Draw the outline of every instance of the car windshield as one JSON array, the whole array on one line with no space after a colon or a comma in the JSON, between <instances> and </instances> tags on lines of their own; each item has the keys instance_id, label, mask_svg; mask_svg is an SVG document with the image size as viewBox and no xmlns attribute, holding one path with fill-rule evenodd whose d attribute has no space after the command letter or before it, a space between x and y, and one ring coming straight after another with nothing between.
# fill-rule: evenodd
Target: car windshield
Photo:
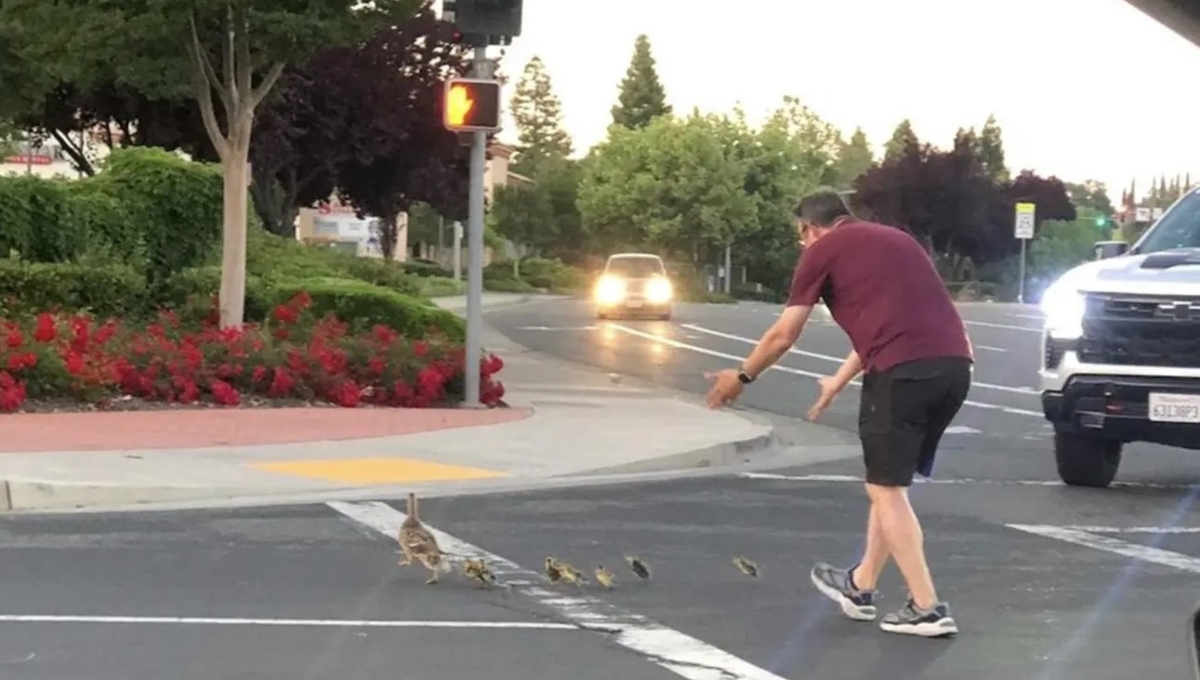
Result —
<instances>
[{"instance_id":1,"label":"car windshield","mask_svg":"<svg viewBox=\"0 0 1200 680\"><path fill-rule=\"evenodd\" d=\"M649 257L624 257L610 259L607 265L607 273L633 278L646 278L664 273L664 269L660 259Z\"/></svg>"},{"instance_id":2,"label":"car windshield","mask_svg":"<svg viewBox=\"0 0 1200 680\"><path fill-rule=\"evenodd\" d=\"M1200 193L1194 192L1185 197L1177 204L1136 244L1135 253L1144 254L1182 248L1200 248Z\"/></svg>"}]
</instances>

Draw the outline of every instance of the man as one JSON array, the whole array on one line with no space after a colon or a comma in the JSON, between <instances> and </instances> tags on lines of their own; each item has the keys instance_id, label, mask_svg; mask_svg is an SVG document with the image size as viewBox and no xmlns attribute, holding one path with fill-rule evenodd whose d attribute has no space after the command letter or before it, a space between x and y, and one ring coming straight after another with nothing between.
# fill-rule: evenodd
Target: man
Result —
<instances>
[{"instance_id":1,"label":"man","mask_svg":"<svg viewBox=\"0 0 1200 680\"><path fill-rule=\"evenodd\" d=\"M958 630L947 603L938 598L925 560L922 530L906 495L916 472L930 477L938 442L966 399L972 377L973 353L964 325L929 255L915 239L899 229L853 219L838 193L823 191L804 197L795 209L803 252L797 266L785 310L740 368L708 375L713 384L707 403L715 408L730 402L795 344L817 301L823 299L833 318L849 336L853 349L836 375L819 380L820 396L807 415L815 420L854 377L865 370L859 418L859 432L866 470L866 489L870 502L865 551L858 563L846 569L819 563L810 574L815 587L839 604L846 616L856 620L875 621L878 578L889 557L894 559L909 588L909 599L901 609L881 619L882 630L929 637L953 636Z\"/></svg>"}]
</instances>

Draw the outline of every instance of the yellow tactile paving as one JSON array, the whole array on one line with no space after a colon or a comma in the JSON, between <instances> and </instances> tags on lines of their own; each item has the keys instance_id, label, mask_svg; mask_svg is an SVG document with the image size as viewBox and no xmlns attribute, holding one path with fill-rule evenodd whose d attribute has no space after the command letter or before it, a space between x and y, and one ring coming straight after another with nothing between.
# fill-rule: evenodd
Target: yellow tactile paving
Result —
<instances>
[{"instance_id":1,"label":"yellow tactile paving","mask_svg":"<svg viewBox=\"0 0 1200 680\"><path fill-rule=\"evenodd\" d=\"M297 460L255 464L251 467L262 471L314 478L332 482L369 485L374 484L407 483L443 481L461 481L505 477L504 473L483 469L451 465L415 459L399 458L358 458L360 459Z\"/></svg>"}]
</instances>

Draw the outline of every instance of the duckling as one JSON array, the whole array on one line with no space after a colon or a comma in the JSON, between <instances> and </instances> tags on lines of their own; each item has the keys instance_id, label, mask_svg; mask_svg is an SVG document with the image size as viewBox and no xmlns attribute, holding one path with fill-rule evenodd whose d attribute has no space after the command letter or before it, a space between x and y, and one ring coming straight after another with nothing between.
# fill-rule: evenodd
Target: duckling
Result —
<instances>
[{"instance_id":1,"label":"duckling","mask_svg":"<svg viewBox=\"0 0 1200 680\"><path fill-rule=\"evenodd\" d=\"M561 575L562 580L573 585L581 586L589 582L587 578L571 565L565 562L560 561L556 561L556 566Z\"/></svg>"},{"instance_id":2,"label":"duckling","mask_svg":"<svg viewBox=\"0 0 1200 680\"><path fill-rule=\"evenodd\" d=\"M753 578L757 578L761 573L757 564L741 556L734 557L733 562L742 573Z\"/></svg>"},{"instance_id":3,"label":"duckling","mask_svg":"<svg viewBox=\"0 0 1200 680\"><path fill-rule=\"evenodd\" d=\"M644 582L651 578L651 571L649 565L635 555L626 556L626 560L635 575Z\"/></svg>"},{"instance_id":4,"label":"duckling","mask_svg":"<svg viewBox=\"0 0 1200 680\"><path fill-rule=\"evenodd\" d=\"M497 584L495 576L486 563L484 559L474 559L466 558L462 565L462 571L466 577L479 581L482 587L486 587Z\"/></svg>"},{"instance_id":5,"label":"duckling","mask_svg":"<svg viewBox=\"0 0 1200 680\"><path fill-rule=\"evenodd\" d=\"M607 569L603 565L599 565L594 569L594 574L597 582L606 589L611 590L615 587L615 576Z\"/></svg>"},{"instance_id":6,"label":"duckling","mask_svg":"<svg viewBox=\"0 0 1200 680\"><path fill-rule=\"evenodd\" d=\"M443 552L432 534L420 521L417 501L414 493L408 493L407 517L399 529L398 538L403 555L398 564L402 566L410 566L416 558L431 574L426 583L431 585L439 583L439 573L449 569L449 564L441 558L448 553Z\"/></svg>"},{"instance_id":7,"label":"duckling","mask_svg":"<svg viewBox=\"0 0 1200 680\"><path fill-rule=\"evenodd\" d=\"M562 574L559 568L557 559L552 556L547 556L545 560L544 572L552 584L560 582L562 578Z\"/></svg>"}]
</instances>

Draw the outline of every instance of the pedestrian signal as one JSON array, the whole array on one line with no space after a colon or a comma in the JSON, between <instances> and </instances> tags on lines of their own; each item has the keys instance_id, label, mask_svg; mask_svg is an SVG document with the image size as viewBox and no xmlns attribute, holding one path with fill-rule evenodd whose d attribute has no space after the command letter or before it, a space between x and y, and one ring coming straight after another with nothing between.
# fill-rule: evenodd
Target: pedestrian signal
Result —
<instances>
[{"instance_id":1,"label":"pedestrian signal","mask_svg":"<svg viewBox=\"0 0 1200 680\"><path fill-rule=\"evenodd\" d=\"M444 123L447 129L458 132L497 132L500 128L500 83L494 80L458 78L446 81L443 111Z\"/></svg>"}]
</instances>

